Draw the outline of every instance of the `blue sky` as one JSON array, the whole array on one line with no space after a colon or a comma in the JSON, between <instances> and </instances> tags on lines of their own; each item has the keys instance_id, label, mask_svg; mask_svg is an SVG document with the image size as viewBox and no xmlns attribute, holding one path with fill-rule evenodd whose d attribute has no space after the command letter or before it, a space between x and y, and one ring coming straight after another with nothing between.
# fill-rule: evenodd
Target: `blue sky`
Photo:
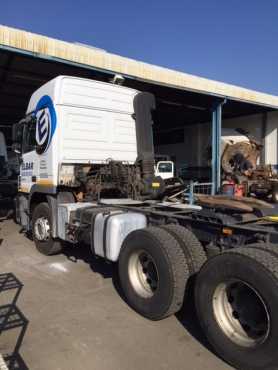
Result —
<instances>
[{"instance_id":1,"label":"blue sky","mask_svg":"<svg viewBox=\"0 0 278 370\"><path fill-rule=\"evenodd\" d=\"M278 70L277 66L278 54L278 0L273 0L221 0L197 0L193 1L181 0L151 0L147 1L127 0L102 1L86 0L47 0L43 1L27 0L2 1L0 13L0 23L65 40L81 42L102 48L110 52L194 74L271 93L278 95Z\"/></svg>"}]
</instances>

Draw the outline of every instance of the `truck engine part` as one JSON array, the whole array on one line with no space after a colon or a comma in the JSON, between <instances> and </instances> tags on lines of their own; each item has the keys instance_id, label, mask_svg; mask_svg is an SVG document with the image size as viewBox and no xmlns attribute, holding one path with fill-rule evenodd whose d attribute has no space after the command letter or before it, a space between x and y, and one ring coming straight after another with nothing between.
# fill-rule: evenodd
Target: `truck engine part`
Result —
<instances>
[{"instance_id":1,"label":"truck engine part","mask_svg":"<svg viewBox=\"0 0 278 370\"><path fill-rule=\"evenodd\" d=\"M147 161L139 161L132 165L121 162L117 162L109 159L106 164L92 166L87 173L83 173L82 170L76 176L76 180L84 186L80 190L84 191L85 200L91 200L95 201L104 198L114 198L151 199L158 199L163 193L165 188L163 180L159 177L155 177L151 169L152 163Z\"/></svg>"}]
</instances>

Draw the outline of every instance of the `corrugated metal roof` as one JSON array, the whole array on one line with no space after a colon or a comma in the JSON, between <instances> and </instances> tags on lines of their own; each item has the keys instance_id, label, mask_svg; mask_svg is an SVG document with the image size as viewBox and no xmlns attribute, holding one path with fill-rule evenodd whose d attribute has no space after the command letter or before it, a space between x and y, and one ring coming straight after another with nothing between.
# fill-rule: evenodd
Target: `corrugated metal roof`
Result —
<instances>
[{"instance_id":1,"label":"corrugated metal roof","mask_svg":"<svg viewBox=\"0 0 278 370\"><path fill-rule=\"evenodd\" d=\"M216 81L211 80L149 64L109 53L100 49L96 49L78 44L66 42L24 31L0 25L0 44L5 47L14 48L33 53L37 53L46 57L58 58L70 62L86 65L91 67L123 74L136 78L154 83L172 86L177 88L202 92L203 93L212 94L246 102L278 108L278 97L271 95Z\"/></svg>"}]
</instances>

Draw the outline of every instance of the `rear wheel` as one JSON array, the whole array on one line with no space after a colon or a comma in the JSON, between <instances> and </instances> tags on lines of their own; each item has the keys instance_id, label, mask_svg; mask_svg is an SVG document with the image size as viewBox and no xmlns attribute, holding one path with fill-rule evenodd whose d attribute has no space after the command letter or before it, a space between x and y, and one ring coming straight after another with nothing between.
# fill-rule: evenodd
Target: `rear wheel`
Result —
<instances>
[{"instance_id":1,"label":"rear wheel","mask_svg":"<svg viewBox=\"0 0 278 370\"><path fill-rule=\"evenodd\" d=\"M266 251L272 255L276 258L278 259L278 246L276 244L268 243L254 243L256 244L252 244L248 245L248 248L253 248L258 250L262 250Z\"/></svg>"},{"instance_id":2,"label":"rear wheel","mask_svg":"<svg viewBox=\"0 0 278 370\"><path fill-rule=\"evenodd\" d=\"M170 224L161 227L168 231L172 235L173 235L180 245L184 253L189 269L190 276L192 276L199 272L200 269L207 259L206 254L201 244L194 234L189 230L182 226L180 225Z\"/></svg>"},{"instance_id":3,"label":"rear wheel","mask_svg":"<svg viewBox=\"0 0 278 370\"><path fill-rule=\"evenodd\" d=\"M208 339L222 358L235 367L253 370L269 369L277 369L278 363L277 343L278 339L278 319L277 315L278 305L278 259L268 251L252 248L242 247L219 255L209 260L203 267L198 275L195 293L195 300L197 312L201 325Z\"/></svg>"},{"instance_id":4,"label":"rear wheel","mask_svg":"<svg viewBox=\"0 0 278 370\"><path fill-rule=\"evenodd\" d=\"M58 241L53 238L51 232L51 224L52 226L50 208L47 202L43 202L36 206L33 212L32 219L32 227L33 239L35 243L37 250L41 253L45 255L52 255L61 252L62 248L62 244Z\"/></svg>"},{"instance_id":5,"label":"rear wheel","mask_svg":"<svg viewBox=\"0 0 278 370\"><path fill-rule=\"evenodd\" d=\"M119 274L122 288L129 305L142 315L153 320L158 320L175 313L182 307L186 283L189 276L188 268L184 254L179 244L173 236L165 230L155 227L149 227L144 229L134 231L128 235L123 244L119 259Z\"/></svg>"}]
</instances>

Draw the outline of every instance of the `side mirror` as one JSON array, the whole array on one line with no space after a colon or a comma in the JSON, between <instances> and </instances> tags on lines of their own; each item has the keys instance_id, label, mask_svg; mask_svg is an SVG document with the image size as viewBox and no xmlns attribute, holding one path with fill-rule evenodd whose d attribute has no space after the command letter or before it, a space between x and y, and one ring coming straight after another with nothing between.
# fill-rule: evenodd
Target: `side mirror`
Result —
<instances>
[{"instance_id":1,"label":"side mirror","mask_svg":"<svg viewBox=\"0 0 278 370\"><path fill-rule=\"evenodd\" d=\"M12 146L12 150L17 154L21 154L21 144L19 143L13 143Z\"/></svg>"},{"instance_id":2,"label":"side mirror","mask_svg":"<svg viewBox=\"0 0 278 370\"><path fill-rule=\"evenodd\" d=\"M25 119L22 119L22 120L14 124L13 123L12 132L12 141L15 143L22 143L23 130L25 121Z\"/></svg>"},{"instance_id":3,"label":"side mirror","mask_svg":"<svg viewBox=\"0 0 278 370\"><path fill-rule=\"evenodd\" d=\"M12 138L13 142L16 142L17 141L18 131L19 127L17 126L19 126L17 122L16 124L13 124L12 129Z\"/></svg>"}]
</instances>

